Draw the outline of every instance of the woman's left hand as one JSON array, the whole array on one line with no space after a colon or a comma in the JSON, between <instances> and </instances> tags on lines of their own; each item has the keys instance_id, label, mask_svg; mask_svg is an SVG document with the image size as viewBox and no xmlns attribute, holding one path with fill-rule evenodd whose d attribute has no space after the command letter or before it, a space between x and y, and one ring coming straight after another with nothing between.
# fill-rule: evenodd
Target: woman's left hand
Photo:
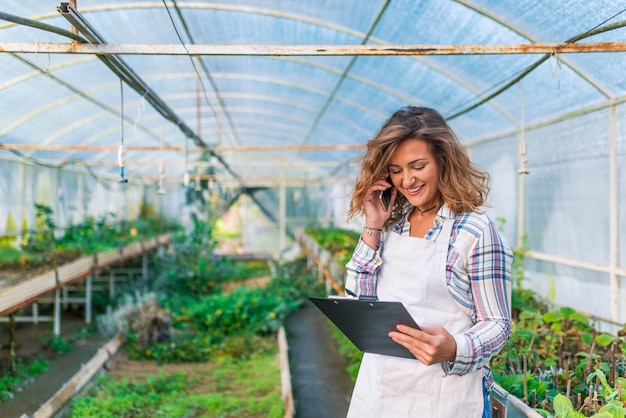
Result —
<instances>
[{"instance_id":1,"label":"woman's left hand","mask_svg":"<svg viewBox=\"0 0 626 418\"><path fill-rule=\"evenodd\" d=\"M409 350L418 360L427 365L430 365L447 361L454 361L456 357L456 342L450 333L440 326L430 327L426 327L420 326L420 330L404 325L397 325L397 331L392 331L388 334L396 343L400 344Z\"/></svg>"}]
</instances>

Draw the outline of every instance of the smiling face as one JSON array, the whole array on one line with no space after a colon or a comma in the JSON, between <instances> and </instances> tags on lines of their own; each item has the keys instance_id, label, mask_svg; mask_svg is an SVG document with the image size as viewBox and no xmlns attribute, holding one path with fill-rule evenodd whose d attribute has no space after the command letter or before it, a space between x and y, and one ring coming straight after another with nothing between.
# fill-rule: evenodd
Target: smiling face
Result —
<instances>
[{"instance_id":1,"label":"smiling face","mask_svg":"<svg viewBox=\"0 0 626 418\"><path fill-rule=\"evenodd\" d=\"M412 205L417 207L422 210L426 210L436 204L441 196L438 187L438 168L436 162L425 141L420 139L406 139L400 143L390 157L389 171L392 183L398 190Z\"/></svg>"}]
</instances>

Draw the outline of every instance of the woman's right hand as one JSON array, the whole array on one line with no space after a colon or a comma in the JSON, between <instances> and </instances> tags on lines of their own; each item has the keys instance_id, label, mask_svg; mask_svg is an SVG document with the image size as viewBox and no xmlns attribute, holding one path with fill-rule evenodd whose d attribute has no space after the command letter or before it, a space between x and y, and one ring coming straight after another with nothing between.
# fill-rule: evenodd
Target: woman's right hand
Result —
<instances>
[{"instance_id":1,"label":"woman's right hand","mask_svg":"<svg viewBox=\"0 0 626 418\"><path fill-rule=\"evenodd\" d=\"M365 225L364 232L361 237L364 243L374 250L378 250L379 237L383 226L391 214L392 210L397 194L397 188L393 188L391 198L387 210L385 210L379 198L381 193L393 185L386 181L387 173L385 176L373 184L367 191L363 200L363 206L365 218Z\"/></svg>"},{"instance_id":2,"label":"woman's right hand","mask_svg":"<svg viewBox=\"0 0 626 418\"><path fill-rule=\"evenodd\" d=\"M397 195L397 189L393 187L391 198L387 210L385 210L379 199L381 193L388 188L393 186L385 180L389 174L385 174L382 178L374 183L367 191L363 200L363 205L366 227L380 229L391 215L392 208Z\"/></svg>"}]
</instances>

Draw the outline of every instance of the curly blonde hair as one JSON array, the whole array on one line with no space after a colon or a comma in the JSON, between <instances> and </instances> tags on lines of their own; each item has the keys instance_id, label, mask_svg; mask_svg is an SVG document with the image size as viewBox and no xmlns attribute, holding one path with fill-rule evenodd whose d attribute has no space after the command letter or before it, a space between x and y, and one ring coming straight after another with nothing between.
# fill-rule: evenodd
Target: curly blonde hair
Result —
<instances>
[{"instance_id":1,"label":"curly blonde hair","mask_svg":"<svg viewBox=\"0 0 626 418\"><path fill-rule=\"evenodd\" d=\"M471 161L465 149L460 143L451 129L440 114L435 110L424 107L407 106L395 112L383 125L375 137L369 140L364 154L361 159L361 171L356 181L348 212L348 220L355 216L364 214L362 203L368 189L388 171L391 156L401 142L408 139L420 139L425 141L436 162L438 170L438 188L442 199L456 214L468 211L480 211L480 207L485 204L490 189L489 182L489 174L476 168ZM402 210L407 203L406 198L398 192L393 208L392 214L385 224L385 229L402 217Z\"/></svg>"}]
</instances>

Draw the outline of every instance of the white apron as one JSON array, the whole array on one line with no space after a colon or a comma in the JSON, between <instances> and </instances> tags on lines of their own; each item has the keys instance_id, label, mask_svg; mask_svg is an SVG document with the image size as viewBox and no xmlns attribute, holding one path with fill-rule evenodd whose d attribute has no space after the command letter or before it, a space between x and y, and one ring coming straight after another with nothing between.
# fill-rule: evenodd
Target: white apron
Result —
<instances>
[{"instance_id":1,"label":"white apron","mask_svg":"<svg viewBox=\"0 0 626 418\"><path fill-rule=\"evenodd\" d=\"M481 418L484 407L482 387L482 374L480 370L462 376L452 375L446 376L440 363L427 366L417 360L369 353L365 353L360 368L347 415L351 418L376 417L386 418L397 417L442 418L454 417ZM412 237L404 237L394 232L386 232L381 268L377 285L377 295L380 300L401 301L419 325L431 326L440 325L452 334L461 333L473 325L470 318L458 308L446 286L446 258L454 219L445 219L442 232L435 241Z\"/></svg>"}]
</instances>

